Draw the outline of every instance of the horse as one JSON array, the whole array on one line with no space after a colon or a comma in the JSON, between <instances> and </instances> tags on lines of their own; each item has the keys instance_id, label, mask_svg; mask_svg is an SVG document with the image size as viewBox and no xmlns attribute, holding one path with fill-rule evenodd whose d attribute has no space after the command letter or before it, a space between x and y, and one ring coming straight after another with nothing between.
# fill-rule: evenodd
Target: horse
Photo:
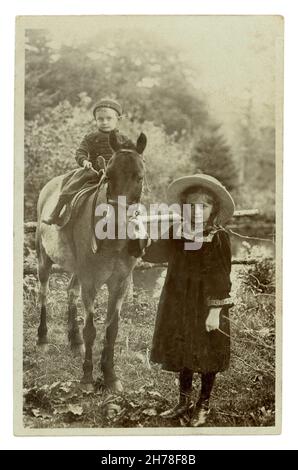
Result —
<instances>
[{"instance_id":1,"label":"horse","mask_svg":"<svg viewBox=\"0 0 298 470\"><path fill-rule=\"evenodd\" d=\"M56 263L72 275L67 288L68 310L68 336L71 348L76 353L81 352L84 358L82 384L87 389L93 389L93 348L96 337L96 329L94 323L94 303L97 292L105 283L109 293L104 342L100 364L104 379L104 385L112 392L118 393L123 391L123 386L114 369L114 348L117 335L121 309L137 258L129 253L128 239L102 239L99 251L95 254L91 248L92 227L91 222L94 209L91 198L87 198L77 217L62 229L55 225L48 225L43 222L44 217L49 214L57 200L64 175L54 178L46 184L40 192L37 208L38 215L36 237L36 248L38 260L39 297L40 307L40 320L37 343L40 347L45 348L48 342L47 331L47 295L51 264ZM145 163L143 154L147 141L145 134L140 134L134 147L129 149L121 148L114 133L110 134L110 144L113 154L106 167L104 178L106 187L105 200L114 206L117 221L118 196L125 196L127 203L125 211L133 204L140 202L145 174ZM82 338L77 319L77 308L80 292L85 315Z\"/></svg>"}]
</instances>

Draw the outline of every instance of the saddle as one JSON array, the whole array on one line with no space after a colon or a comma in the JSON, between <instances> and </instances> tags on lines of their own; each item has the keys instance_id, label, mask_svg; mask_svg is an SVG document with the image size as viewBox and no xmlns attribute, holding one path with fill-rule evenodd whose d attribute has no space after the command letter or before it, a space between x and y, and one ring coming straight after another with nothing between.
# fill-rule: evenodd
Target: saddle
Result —
<instances>
[{"instance_id":1,"label":"saddle","mask_svg":"<svg viewBox=\"0 0 298 470\"><path fill-rule=\"evenodd\" d=\"M91 214L90 227L92 231L91 244L91 248L94 254L99 251L99 242L95 235L95 210L100 193L103 195L103 184L102 179L99 183L83 189L78 192L73 198L70 203L66 204L65 208L64 208L59 217L58 226L59 230L63 230L67 227L71 227L79 215L83 207L89 198L92 198L92 209Z\"/></svg>"}]
</instances>

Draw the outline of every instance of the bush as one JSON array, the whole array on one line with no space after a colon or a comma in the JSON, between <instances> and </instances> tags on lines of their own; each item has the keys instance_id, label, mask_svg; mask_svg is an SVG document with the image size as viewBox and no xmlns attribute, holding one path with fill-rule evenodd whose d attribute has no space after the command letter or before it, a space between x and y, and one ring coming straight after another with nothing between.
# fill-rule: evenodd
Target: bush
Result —
<instances>
[{"instance_id":1,"label":"bush","mask_svg":"<svg viewBox=\"0 0 298 470\"><path fill-rule=\"evenodd\" d=\"M266 249L255 246L252 248L249 243L245 242L244 241L243 246L249 258L253 258L257 261L253 264L247 266L245 270L241 274L241 278L243 283L251 289L253 293L274 294L275 290L275 265L274 260L269 258Z\"/></svg>"}]
</instances>

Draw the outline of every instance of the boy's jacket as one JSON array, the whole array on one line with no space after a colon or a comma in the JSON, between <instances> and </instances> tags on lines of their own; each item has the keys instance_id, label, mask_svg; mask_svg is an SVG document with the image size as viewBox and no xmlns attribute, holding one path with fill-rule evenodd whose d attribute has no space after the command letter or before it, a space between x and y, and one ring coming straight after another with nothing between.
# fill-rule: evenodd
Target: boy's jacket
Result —
<instances>
[{"instance_id":1,"label":"boy's jacket","mask_svg":"<svg viewBox=\"0 0 298 470\"><path fill-rule=\"evenodd\" d=\"M89 160L92 164L93 168L97 170L97 171L101 169L97 160L97 156L102 156L107 161L112 157L113 151L109 144L109 132L96 131L85 136L76 152L76 160L79 165L83 167L83 160ZM135 148L134 144L127 137L116 130L116 134L119 142L123 148Z\"/></svg>"}]
</instances>

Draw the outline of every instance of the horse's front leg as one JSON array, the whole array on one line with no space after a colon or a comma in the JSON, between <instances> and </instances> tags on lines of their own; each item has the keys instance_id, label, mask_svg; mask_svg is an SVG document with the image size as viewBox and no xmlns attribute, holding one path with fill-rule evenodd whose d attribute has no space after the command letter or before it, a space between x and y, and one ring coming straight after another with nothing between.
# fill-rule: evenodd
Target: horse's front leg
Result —
<instances>
[{"instance_id":1,"label":"horse's front leg","mask_svg":"<svg viewBox=\"0 0 298 470\"><path fill-rule=\"evenodd\" d=\"M94 325L94 301L96 292L95 287L93 284L86 285L82 284L81 289L82 296L82 300L85 312L85 324L83 330L83 337L85 349L85 357L83 365L83 377L81 381L84 384L88 385L93 384L93 361L92 357L93 351L93 345L95 340L96 334L96 329Z\"/></svg>"},{"instance_id":2,"label":"horse's front leg","mask_svg":"<svg viewBox=\"0 0 298 470\"><path fill-rule=\"evenodd\" d=\"M38 329L38 337L37 344L45 353L47 350L47 345L48 341L47 334L48 331L47 326L47 298L48 286L50 271L52 263L46 254L42 246L40 241L38 241L38 267L39 289L39 301L41 309L40 314L40 323Z\"/></svg>"},{"instance_id":3,"label":"horse's front leg","mask_svg":"<svg viewBox=\"0 0 298 470\"><path fill-rule=\"evenodd\" d=\"M80 331L77 318L77 307L78 299L80 291L80 287L77 276L73 275L70 280L67 290L68 296L68 337L73 353L75 354L79 353L82 354L82 350L83 340Z\"/></svg>"},{"instance_id":4,"label":"horse's front leg","mask_svg":"<svg viewBox=\"0 0 298 470\"><path fill-rule=\"evenodd\" d=\"M105 385L110 391L118 393L124 391L121 382L117 377L114 368L114 348L117 335L121 309L125 294L129 284L130 276L128 278L119 280L120 279L113 279L108 283L109 295L108 307L104 345L101 357L101 367L104 377L104 381Z\"/></svg>"}]
</instances>

